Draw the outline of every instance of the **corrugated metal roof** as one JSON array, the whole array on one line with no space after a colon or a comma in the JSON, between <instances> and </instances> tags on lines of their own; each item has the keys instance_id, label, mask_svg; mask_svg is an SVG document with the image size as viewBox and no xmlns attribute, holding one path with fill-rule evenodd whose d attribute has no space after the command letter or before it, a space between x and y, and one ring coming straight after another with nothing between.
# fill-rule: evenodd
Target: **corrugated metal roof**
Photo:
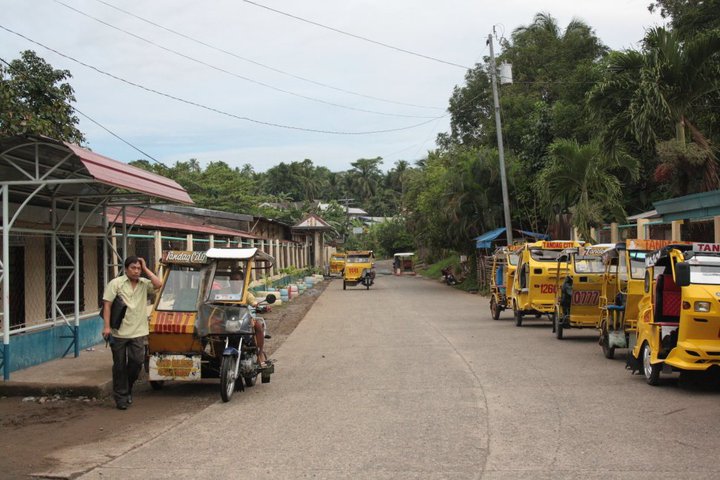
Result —
<instances>
[{"instance_id":1,"label":"corrugated metal roof","mask_svg":"<svg viewBox=\"0 0 720 480\"><path fill-rule=\"evenodd\" d=\"M251 234L247 232L226 228L207 225L192 217L174 213L157 211L152 209L148 209L143 212L143 209L138 207L126 207L126 223L145 228L159 229L192 232L228 236L234 236L252 239L259 239L262 238ZM121 210L117 207L108 207L108 217L112 219L116 217Z\"/></svg>"},{"instance_id":2,"label":"corrugated metal roof","mask_svg":"<svg viewBox=\"0 0 720 480\"><path fill-rule=\"evenodd\" d=\"M714 190L714 191L698 193L656 202L652 202L660 216L661 214L663 222L668 222L676 220L688 220L710 218L720 215L720 190Z\"/></svg>"},{"instance_id":3,"label":"corrugated metal roof","mask_svg":"<svg viewBox=\"0 0 720 480\"><path fill-rule=\"evenodd\" d=\"M64 143L81 161L92 177L100 182L132 191L146 194L179 203L192 204L192 200L183 187L173 180L109 158L85 149L77 145Z\"/></svg>"}]
</instances>

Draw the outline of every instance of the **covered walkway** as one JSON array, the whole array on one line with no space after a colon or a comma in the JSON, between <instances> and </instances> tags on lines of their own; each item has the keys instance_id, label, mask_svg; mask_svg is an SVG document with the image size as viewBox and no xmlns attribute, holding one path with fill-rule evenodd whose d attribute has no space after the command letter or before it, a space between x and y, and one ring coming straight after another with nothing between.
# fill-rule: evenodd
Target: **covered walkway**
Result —
<instances>
[{"instance_id":1,"label":"covered walkway","mask_svg":"<svg viewBox=\"0 0 720 480\"><path fill-rule=\"evenodd\" d=\"M93 325L82 331L81 319L93 317L98 318L99 292L93 291L97 304L81 284L94 266L99 276L97 283L106 284L111 271L126 254L128 236L134 225L127 218L127 208L133 206L142 209L153 203L193 204L185 189L172 180L97 154L81 147L38 136L0 138L0 188L2 227L0 267L0 280L2 284L2 333L3 337L2 364L4 380L9 380L11 371L38 362L38 352L44 352L48 359L66 355L72 351L77 358L81 348L93 342ZM93 258L81 249L82 240L97 245L97 256ZM29 310L45 319L29 326L24 320ZM36 277L45 295L26 286ZM114 230L121 233L119 243L111 234Z\"/></svg>"}]
</instances>

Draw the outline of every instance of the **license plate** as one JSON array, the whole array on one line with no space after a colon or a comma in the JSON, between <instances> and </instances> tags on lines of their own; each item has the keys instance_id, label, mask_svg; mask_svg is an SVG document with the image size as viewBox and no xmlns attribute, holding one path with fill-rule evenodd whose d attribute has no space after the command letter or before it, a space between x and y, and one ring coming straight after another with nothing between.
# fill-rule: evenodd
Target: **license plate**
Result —
<instances>
[{"instance_id":1,"label":"license plate","mask_svg":"<svg viewBox=\"0 0 720 480\"><path fill-rule=\"evenodd\" d=\"M149 357L149 380L154 381L170 380L189 381L196 381L201 379L201 355L184 355L156 354Z\"/></svg>"}]
</instances>

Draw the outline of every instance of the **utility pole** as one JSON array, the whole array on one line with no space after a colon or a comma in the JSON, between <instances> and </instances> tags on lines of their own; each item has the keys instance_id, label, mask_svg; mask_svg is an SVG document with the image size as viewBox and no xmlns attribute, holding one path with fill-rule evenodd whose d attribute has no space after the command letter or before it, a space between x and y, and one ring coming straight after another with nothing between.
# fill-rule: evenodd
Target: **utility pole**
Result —
<instances>
[{"instance_id":1,"label":"utility pole","mask_svg":"<svg viewBox=\"0 0 720 480\"><path fill-rule=\"evenodd\" d=\"M509 201L504 158L504 149L501 125L500 110L497 82L497 72L494 53L493 42L493 34L489 34L487 42L490 53L490 69L493 94L499 156L499 166L500 170L502 191L507 242L508 246L512 245L513 238L512 233L512 227L509 206Z\"/></svg>"}]
</instances>

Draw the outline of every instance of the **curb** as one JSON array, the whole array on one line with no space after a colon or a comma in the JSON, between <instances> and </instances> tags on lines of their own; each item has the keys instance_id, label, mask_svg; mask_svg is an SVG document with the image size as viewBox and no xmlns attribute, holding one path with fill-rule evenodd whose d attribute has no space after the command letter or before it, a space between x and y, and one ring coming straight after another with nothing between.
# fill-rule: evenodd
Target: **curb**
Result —
<instances>
[{"instance_id":1,"label":"curb","mask_svg":"<svg viewBox=\"0 0 720 480\"><path fill-rule=\"evenodd\" d=\"M95 385L48 384L46 383L22 382L17 382L9 381L0 383L0 396L49 396L54 395L71 396L104 397L112 394L112 380Z\"/></svg>"}]
</instances>

